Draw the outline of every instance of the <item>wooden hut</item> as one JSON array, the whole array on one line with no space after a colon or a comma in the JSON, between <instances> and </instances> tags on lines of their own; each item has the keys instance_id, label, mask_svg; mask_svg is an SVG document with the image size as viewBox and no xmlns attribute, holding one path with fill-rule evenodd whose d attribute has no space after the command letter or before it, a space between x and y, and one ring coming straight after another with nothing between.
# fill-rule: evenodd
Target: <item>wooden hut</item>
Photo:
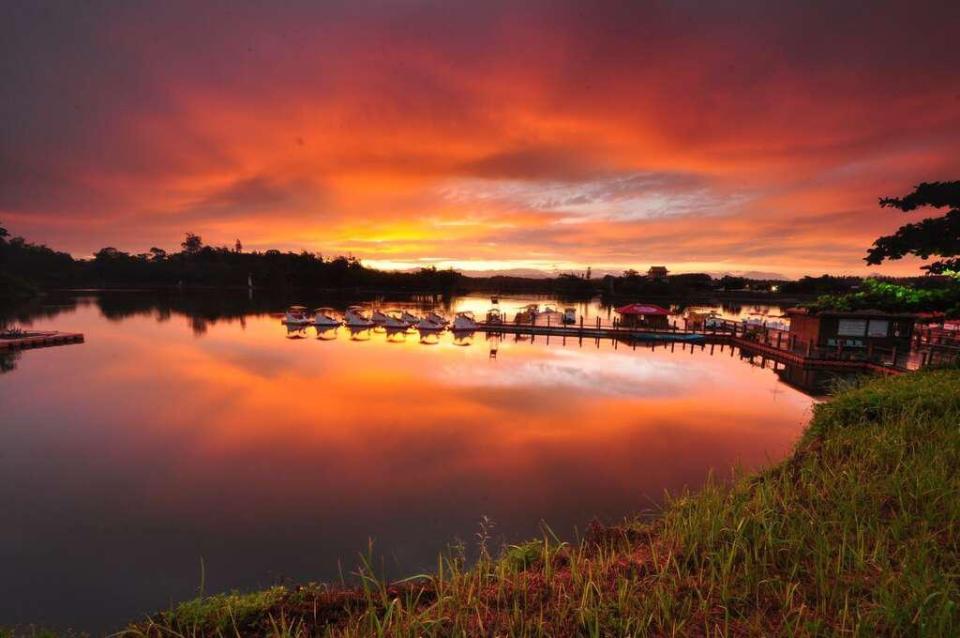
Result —
<instances>
[{"instance_id":1,"label":"wooden hut","mask_svg":"<svg viewBox=\"0 0 960 638\"><path fill-rule=\"evenodd\" d=\"M668 277L668 269L664 266L651 266L648 270L647 275L647 279L651 281L666 281Z\"/></svg>"},{"instance_id":2,"label":"wooden hut","mask_svg":"<svg viewBox=\"0 0 960 638\"><path fill-rule=\"evenodd\" d=\"M822 311L813 313L804 308L791 308L785 311L790 320L790 338L795 347L808 345L815 348L839 348L848 349L877 347L890 349L894 348L903 349L908 348L917 316L910 313L891 313L875 310L839 311Z\"/></svg>"},{"instance_id":3,"label":"wooden hut","mask_svg":"<svg viewBox=\"0 0 960 638\"><path fill-rule=\"evenodd\" d=\"M621 317L620 322L624 327L669 330L670 326L669 322L670 310L657 305L651 304L634 303L615 309Z\"/></svg>"}]
</instances>

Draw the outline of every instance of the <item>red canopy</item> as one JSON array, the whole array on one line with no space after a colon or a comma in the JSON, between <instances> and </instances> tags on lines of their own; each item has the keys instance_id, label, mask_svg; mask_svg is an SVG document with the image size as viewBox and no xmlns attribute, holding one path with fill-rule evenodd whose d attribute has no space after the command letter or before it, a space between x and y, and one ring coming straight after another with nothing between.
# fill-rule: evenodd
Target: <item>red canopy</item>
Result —
<instances>
[{"instance_id":1,"label":"red canopy","mask_svg":"<svg viewBox=\"0 0 960 638\"><path fill-rule=\"evenodd\" d=\"M617 308L615 311L622 315L640 315L644 316L663 315L671 315L669 310L658 305L650 304L634 303Z\"/></svg>"}]
</instances>

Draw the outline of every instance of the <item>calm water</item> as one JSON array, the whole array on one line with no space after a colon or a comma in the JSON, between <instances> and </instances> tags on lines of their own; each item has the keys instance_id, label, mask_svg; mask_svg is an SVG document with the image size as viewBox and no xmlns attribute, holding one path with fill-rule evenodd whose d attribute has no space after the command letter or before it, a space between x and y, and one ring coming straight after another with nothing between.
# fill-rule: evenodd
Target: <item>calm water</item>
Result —
<instances>
[{"instance_id":1,"label":"calm water","mask_svg":"<svg viewBox=\"0 0 960 638\"><path fill-rule=\"evenodd\" d=\"M725 475L733 464L755 467L782 458L797 440L814 400L780 379L793 373L754 365L727 349L639 348L571 339L488 341L481 333L460 346L447 334L431 345L373 333L368 340L319 340L311 328L303 338L290 338L267 304L115 294L36 306L19 313L32 327L84 331L87 343L25 352L0 377L0 505L0 624L35 622L101 632L197 593L203 559L207 591L254 588L286 580L336 579L339 560L348 573L371 538L388 571L402 575L430 568L439 550L458 537L470 544L483 514L495 520L496 539L512 542L535 536L541 519L568 538L595 517L609 521L656 506L665 491L700 486L712 468ZM487 310L488 298L463 298L447 308ZM591 318L608 312L593 303L579 306ZM528 300L503 299L509 314Z\"/></svg>"}]
</instances>

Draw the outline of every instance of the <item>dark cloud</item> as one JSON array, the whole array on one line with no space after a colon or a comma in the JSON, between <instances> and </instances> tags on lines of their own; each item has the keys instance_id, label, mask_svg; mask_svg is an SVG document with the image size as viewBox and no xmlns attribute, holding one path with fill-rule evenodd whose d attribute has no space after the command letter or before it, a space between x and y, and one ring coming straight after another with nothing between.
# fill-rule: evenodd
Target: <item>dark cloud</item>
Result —
<instances>
[{"instance_id":1,"label":"dark cloud","mask_svg":"<svg viewBox=\"0 0 960 638\"><path fill-rule=\"evenodd\" d=\"M610 172L610 167L596 157L592 157L585 149L549 147L540 146L497 152L463 164L460 170L466 175L489 179L509 179L559 181L576 181L594 179Z\"/></svg>"},{"instance_id":2,"label":"dark cloud","mask_svg":"<svg viewBox=\"0 0 960 638\"><path fill-rule=\"evenodd\" d=\"M179 210L175 217L177 221L196 219L216 219L220 220L241 217L252 217L266 213L272 216L281 216L301 212L306 205L310 213L319 217L327 203L326 193L317 185L306 180L287 181L263 175L256 175L238 179L221 188L208 193Z\"/></svg>"}]
</instances>

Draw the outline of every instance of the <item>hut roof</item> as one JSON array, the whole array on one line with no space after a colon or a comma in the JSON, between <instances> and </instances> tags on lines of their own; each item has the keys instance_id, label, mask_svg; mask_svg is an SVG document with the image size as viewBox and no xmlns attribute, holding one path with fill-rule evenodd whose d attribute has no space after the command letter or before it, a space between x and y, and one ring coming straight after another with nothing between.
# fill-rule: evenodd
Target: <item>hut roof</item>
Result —
<instances>
[{"instance_id":1,"label":"hut roof","mask_svg":"<svg viewBox=\"0 0 960 638\"><path fill-rule=\"evenodd\" d=\"M823 310L812 312L808 308L802 307L796 307L794 308L789 308L784 312L788 316L804 315L815 316L846 317L847 318L868 318L915 319L919 316L918 313L905 312L899 313L890 312L874 309L840 310Z\"/></svg>"},{"instance_id":2,"label":"hut roof","mask_svg":"<svg viewBox=\"0 0 960 638\"><path fill-rule=\"evenodd\" d=\"M670 315L670 310L654 304L633 303L617 308L615 311L622 315L639 315L643 316L664 315Z\"/></svg>"}]
</instances>

